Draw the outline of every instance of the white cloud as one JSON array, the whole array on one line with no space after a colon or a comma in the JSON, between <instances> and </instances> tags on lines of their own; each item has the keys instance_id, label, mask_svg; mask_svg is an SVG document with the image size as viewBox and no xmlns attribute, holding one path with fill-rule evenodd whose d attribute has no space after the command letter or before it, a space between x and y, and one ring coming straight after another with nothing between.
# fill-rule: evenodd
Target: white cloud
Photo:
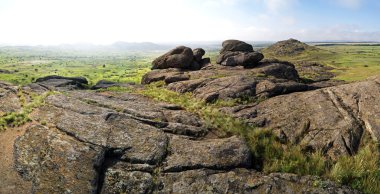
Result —
<instances>
[{"instance_id":1,"label":"white cloud","mask_svg":"<svg viewBox=\"0 0 380 194\"><path fill-rule=\"evenodd\" d=\"M82 42L109 43L119 40L132 41L165 41L192 40L198 37L202 37L202 33L207 29L207 34L214 32L218 28L210 28L210 25L229 25L222 20L206 18L195 10L189 9L185 0L162 0L158 1L154 0L111 0L107 1L101 0L67 0L63 1L55 0L36 0L32 1L24 0L17 0L9 9L0 12L0 23L7 28L0 29L0 42L22 43L33 44L53 44Z\"/></svg>"}]
</instances>

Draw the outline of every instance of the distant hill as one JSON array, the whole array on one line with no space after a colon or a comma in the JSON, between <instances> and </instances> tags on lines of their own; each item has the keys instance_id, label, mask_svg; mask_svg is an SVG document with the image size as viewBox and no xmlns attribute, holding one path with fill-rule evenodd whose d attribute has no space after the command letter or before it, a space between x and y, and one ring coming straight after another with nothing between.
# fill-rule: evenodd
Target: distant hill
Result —
<instances>
[{"instance_id":1,"label":"distant hill","mask_svg":"<svg viewBox=\"0 0 380 194\"><path fill-rule=\"evenodd\" d=\"M280 41L272 45L267 48L263 49L263 52L270 55L271 56L293 56L302 54L307 52L320 50L319 48L315 47L294 39L287 39L289 40Z\"/></svg>"},{"instance_id":2,"label":"distant hill","mask_svg":"<svg viewBox=\"0 0 380 194\"><path fill-rule=\"evenodd\" d=\"M111 47L111 48L123 50L144 51L147 50L160 50L167 49L167 46L163 45L161 45L149 42L126 42L118 41L120 42L116 42L109 46Z\"/></svg>"}]
</instances>

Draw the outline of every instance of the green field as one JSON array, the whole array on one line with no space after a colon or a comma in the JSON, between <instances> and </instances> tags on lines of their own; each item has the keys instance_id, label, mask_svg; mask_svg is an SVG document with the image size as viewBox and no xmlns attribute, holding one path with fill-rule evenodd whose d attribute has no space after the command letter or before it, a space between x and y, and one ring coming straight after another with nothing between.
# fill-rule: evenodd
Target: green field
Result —
<instances>
[{"instance_id":1,"label":"green field","mask_svg":"<svg viewBox=\"0 0 380 194\"><path fill-rule=\"evenodd\" d=\"M10 72L6 73L0 73L0 80L18 84L25 84L33 82L37 78L49 75L72 76L81 76L86 77L92 86L98 81L103 79L122 83L129 82L134 82L139 83L143 75L150 70L151 62L160 53L121 52L93 51L82 52L78 51L66 51L52 50L54 51L36 49L10 48L0 48L0 70L6 70Z\"/></svg>"},{"instance_id":2,"label":"green field","mask_svg":"<svg viewBox=\"0 0 380 194\"><path fill-rule=\"evenodd\" d=\"M349 81L349 82L363 80L371 76L380 75L380 46L376 45L328 45L326 46L316 46L320 49L318 50L307 51L301 55L295 56L291 56L281 57L275 56L270 53L264 53L267 57L271 58L272 57L293 62L296 63L302 61L307 61L318 62L336 69L332 71L336 74L335 79Z\"/></svg>"},{"instance_id":3,"label":"green field","mask_svg":"<svg viewBox=\"0 0 380 194\"><path fill-rule=\"evenodd\" d=\"M98 81L103 79L118 82L134 82L139 83L143 75L150 70L152 60L166 51L149 51L143 52L96 50L71 50L67 49L32 47L0 47L0 70L6 70L10 73L0 73L0 80L6 81L17 84L27 84L32 82L37 78L49 75L74 76L82 76L87 78L92 86ZM302 61L318 62L336 69L332 70L336 75L335 79L349 81L358 81L374 75L380 75L380 45L323 45L318 46L319 50L311 50L295 56L276 56L263 50L266 58L275 58L290 61L296 64ZM207 52L205 57L210 57L215 64L218 53L215 48L211 52Z\"/></svg>"}]
</instances>

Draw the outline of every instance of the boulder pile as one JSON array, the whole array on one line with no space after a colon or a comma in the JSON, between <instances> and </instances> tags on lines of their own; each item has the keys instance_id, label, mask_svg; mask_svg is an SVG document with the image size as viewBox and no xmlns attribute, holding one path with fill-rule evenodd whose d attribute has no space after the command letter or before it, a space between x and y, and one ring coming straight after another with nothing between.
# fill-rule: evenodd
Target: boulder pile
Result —
<instances>
[{"instance_id":1,"label":"boulder pile","mask_svg":"<svg viewBox=\"0 0 380 194\"><path fill-rule=\"evenodd\" d=\"M225 66L237 66L252 67L257 66L260 61L264 58L264 55L258 52L254 51L252 45L246 43L242 41L236 40L227 40L222 43L222 47L223 47L220 52L220 54L217 59L217 64L219 64Z\"/></svg>"}]
</instances>

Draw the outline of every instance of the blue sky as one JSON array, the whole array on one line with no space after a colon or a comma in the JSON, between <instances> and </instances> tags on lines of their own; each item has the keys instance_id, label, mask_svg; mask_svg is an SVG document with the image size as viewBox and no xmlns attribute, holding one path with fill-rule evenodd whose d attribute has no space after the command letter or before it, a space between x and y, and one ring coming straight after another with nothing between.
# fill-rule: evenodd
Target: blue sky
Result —
<instances>
[{"instance_id":1,"label":"blue sky","mask_svg":"<svg viewBox=\"0 0 380 194\"><path fill-rule=\"evenodd\" d=\"M41 44L82 43L108 44L117 41L139 42L143 41L162 42L191 41L219 41L231 38L254 41L274 41L291 38L295 38L305 41L349 40L354 41L380 41L380 1L372 0L32 0L0 0L0 22L2 26L0 33L0 44Z\"/></svg>"}]
</instances>

